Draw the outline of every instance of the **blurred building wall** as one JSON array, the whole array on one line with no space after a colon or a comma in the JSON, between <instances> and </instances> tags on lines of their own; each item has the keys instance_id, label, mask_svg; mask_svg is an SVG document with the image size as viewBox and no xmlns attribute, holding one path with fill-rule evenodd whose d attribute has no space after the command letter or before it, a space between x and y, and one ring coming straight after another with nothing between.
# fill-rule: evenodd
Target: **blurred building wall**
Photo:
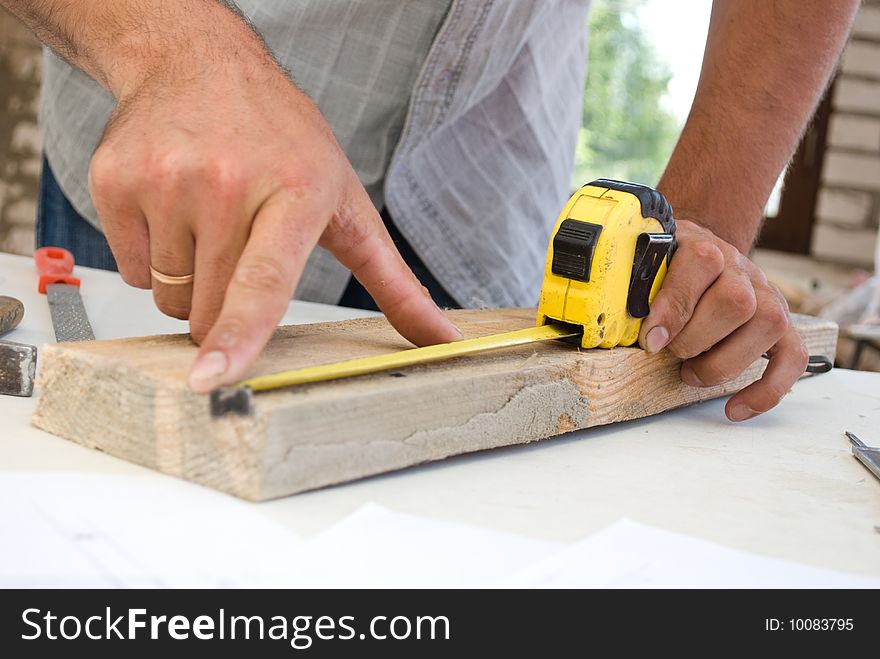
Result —
<instances>
[{"instance_id":1,"label":"blurred building wall","mask_svg":"<svg viewBox=\"0 0 880 659\"><path fill-rule=\"evenodd\" d=\"M829 261L869 267L873 265L880 213L880 0L863 0L850 42L845 51L834 91L816 218L812 236L811 251L814 256Z\"/></svg>"},{"instance_id":2,"label":"blurred building wall","mask_svg":"<svg viewBox=\"0 0 880 659\"><path fill-rule=\"evenodd\" d=\"M7 13L0 8L0 251L27 254L33 252L37 191L41 158L41 141L37 123L37 106L41 66L41 48L32 34Z\"/></svg>"}]
</instances>

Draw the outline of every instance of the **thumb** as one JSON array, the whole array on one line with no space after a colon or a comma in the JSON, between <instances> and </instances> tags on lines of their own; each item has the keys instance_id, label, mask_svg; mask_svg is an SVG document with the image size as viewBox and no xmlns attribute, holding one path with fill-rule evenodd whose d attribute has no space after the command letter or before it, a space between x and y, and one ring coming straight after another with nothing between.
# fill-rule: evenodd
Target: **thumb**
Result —
<instances>
[{"instance_id":1,"label":"thumb","mask_svg":"<svg viewBox=\"0 0 880 659\"><path fill-rule=\"evenodd\" d=\"M640 329L639 344L648 351L654 353L673 342L690 320L700 299L716 280L724 269L724 258L720 250L709 241L696 241L682 240L670 265L665 279L660 290L651 304L649 314L644 320Z\"/></svg>"}]
</instances>

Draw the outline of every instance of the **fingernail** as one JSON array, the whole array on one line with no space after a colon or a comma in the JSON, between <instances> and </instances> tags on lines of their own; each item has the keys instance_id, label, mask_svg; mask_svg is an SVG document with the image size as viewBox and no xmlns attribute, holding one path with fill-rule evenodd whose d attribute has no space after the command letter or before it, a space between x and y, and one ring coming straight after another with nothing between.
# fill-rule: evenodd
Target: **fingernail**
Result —
<instances>
[{"instance_id":1,"label":"fingernail","mask_svg":"<svg viewBox=\"0 0 880 659\"><path fill-rule=\"evenodd\" d=\"M435 306L438 310L443 316L446 320L453 333L453 337L450 342L459 340L463 339L463 335L459 328L449 319L445 311L434 301ZM430 299L430 293L429 296Z\"/></svg>"},{"instance_id":2,"label":"fingernail","mask_svg":"<svg viewBox=\"0 0 880 659\"><path fill-rule=\"evenodd\" d=\"M190 372L189 381L190 387L195 390L202 388L203 385L223 375L226 371L228 367L228 359L224 353L217 351L213 351L204 355L195 362Z\"/></svg>"},{"instance_id":3,"label":"fingernail","mask_svg":"<svg viewBox=\"0 0 880 659\"><path fill-rule=\"evenodd\" d=\"M658 326L651 329L646 336L646 349L651 353L657 353L666 346L669 340L669 333L667 329L661 326Z\"/></svg>"},{"instance_id":4,"label":"fingernail","mask_svg":"<svg viewBox=\"0 0 880 659\"><path fill-rule=\"evenodd\" d=\"M732 421L737 422L743 421L751 418L757 415L757 413L746 405L744 404L736 404L731 407L729 413L729 417Z\"/></svg>"},{"instance_id":5,"label":"fingernail","mask_svg":"<svg viewBox=\"0 0 880 659\"><path fill-rule=\"evenodd\" d=\"M681 380L686 384L693 387L704 387L704 384L689 365L687 364L681 367L680 374Z\"/></svg>"}]
</instances>

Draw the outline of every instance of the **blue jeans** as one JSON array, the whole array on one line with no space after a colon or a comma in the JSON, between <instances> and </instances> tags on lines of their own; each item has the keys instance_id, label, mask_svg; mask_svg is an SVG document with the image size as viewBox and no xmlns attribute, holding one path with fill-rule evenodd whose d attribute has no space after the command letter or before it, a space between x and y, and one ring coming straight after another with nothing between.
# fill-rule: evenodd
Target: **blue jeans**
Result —
<instances>
[{"instance_id":1,"label":"blue jeans","mask_svg":"<svg viewBox=\"0 0 880 659\"><path fill-rule=\"evenodd\" d=\"M36 247L55 246L65 248L72 253L78 265L114 271L119 271L107 241L102 232L96 229L75 210L59 186L48 162L44 157L40 187L36 233ZM397 229L387 212L383 210L382 218L395 244L406 262L429 292L439 306L447 308L460 308L458 304L442 287ZM379 309L368 293L352 276L338 304L343 306L373 310Z\"/></svg>"},{"instance_id":2,"label":"blue jeans","mask_svg":"<svg viewBox=\"0 0 880 659\"><path fill-rule=\"evenodd\" d=\"M386 209L382 209L381 215L384 223L394 243L404 260L419 280L428 290L435 303L442 308L457 309L461 306L453 299L436 279L413 249L400 233L394 224ZM379 311L378 307L365 288L352 276L338 304L342 306Z\"/></svg>"},{"instance_id":3,"label":"blue jeans","mask_svg":"<svg viewBox=\"0 0 880 659\"><path fill-rule=\"evenodd\" d=\"M47 160L44 158L40 183L36 229L36 247L53 246L66 249L74 255L75 262L79 265L113 271L119 271L104 234L90 224L76 211L59 186Z\"/></svg>"}]
</instances>

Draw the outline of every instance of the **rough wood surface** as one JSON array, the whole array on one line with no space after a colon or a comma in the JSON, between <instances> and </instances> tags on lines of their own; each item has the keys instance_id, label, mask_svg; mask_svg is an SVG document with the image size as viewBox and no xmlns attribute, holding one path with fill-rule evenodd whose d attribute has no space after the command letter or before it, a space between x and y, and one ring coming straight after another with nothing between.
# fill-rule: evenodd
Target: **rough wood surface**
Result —
<instances>
[{"instance_id":1,"label":"rough wood surface","mask_svg":"<svg viewBox=\"0 0 880 659\"><path fill-rule=\"evenodd\" d=\"M582 428L642 417L731 393L758 378L766 360L756 362L736 381L703 390L684 385L678 377L679 362L666 351L653 356L637 348L583 351L556 341L379 374L258 394L254 416L210 418L208 398L191 393L184 382L197 349L186 335L177 335L45 346L38 405L32 421L36 426L74 441L148 467L252 500L268 499L474 451L538 440ZM279 328L254 370L258 374L386 352L409 347L381 317ZM533 309L450 312L467 338L531 326ZM796 323L812 354L834 355L838 330L835 324L799 316Z\"/></svg>"}]
</instances>

